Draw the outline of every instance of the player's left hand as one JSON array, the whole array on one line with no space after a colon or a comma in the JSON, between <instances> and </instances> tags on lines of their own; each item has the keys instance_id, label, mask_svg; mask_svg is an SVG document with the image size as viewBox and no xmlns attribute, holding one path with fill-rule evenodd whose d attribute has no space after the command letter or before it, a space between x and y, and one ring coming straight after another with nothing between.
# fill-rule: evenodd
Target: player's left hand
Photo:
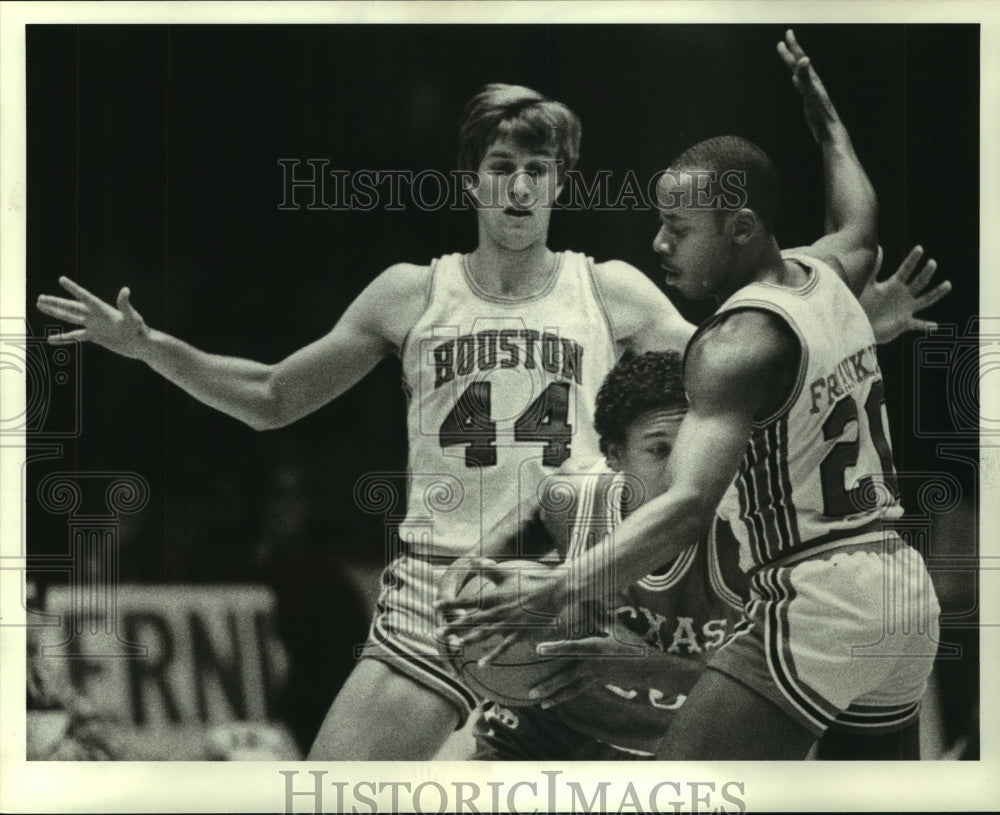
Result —
<instances>
[{"instance_id":1,"label":"player's left hand","mask_svg":"<svg viewBox=\"0 0 1000 815\"><path fill-rule=\"evenodd\" d=\"M923 255L923 248L917 245L910 252L893 275L880 283L877 279L880 262L876 264L859 299L871 323L878 343L884 344L908 331L921 331L932 330L937 327L936 323L916 317L917 313L938 302L951 291L951 283L945 280L924 293L938 265L934 259L928 259L921 270L913 275ZM881 247L878 255L881 261Z\"/></svg>"},{"instance_id":2,"label":"player's left hand","mask_svg":"<svg viewBox=\"0 0 1000 815\"><path fill-rule=\"evenodd\" d=\"M50 335L47 342L54 345L65 344L78 341L90 341L128 358L141 359L149 347L150 330L142 317L130 303L130 289L123 286L118 295L115 308L66 276L61 276L58 283L72 295L73 299L41 294L37 301L37 308L48 316L83 326L76 330Z\"/></svg>"},{"instance_id":3,"label":"player's left hand","mask_svg":"<svg viewBox=\"0 0 1000 815\"><path fill-rule=\"evenodd\" d=\"M814 137L821 145L847 138L847 132L818 74L812 66L810 59L799 44L792 30L787 29L784 41L778 43L777 48L779 55L791 72L793 85L802 97L805 117Z\"/></svg>"}]
</instances>

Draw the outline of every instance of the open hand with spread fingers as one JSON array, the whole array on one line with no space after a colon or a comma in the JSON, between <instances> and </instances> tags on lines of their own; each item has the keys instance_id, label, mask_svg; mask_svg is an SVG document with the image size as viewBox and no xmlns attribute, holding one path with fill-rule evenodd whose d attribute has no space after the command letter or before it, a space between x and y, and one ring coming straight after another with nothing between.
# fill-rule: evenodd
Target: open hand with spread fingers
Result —
<instances>
[{"instance_id":1,"label":"open hand with spread fingers","mask_svg":"<svg viewBox=\"0 0 1000 815\"><path fill-rule=\"evenodd\" d=\"M594 685L614 684L620 686L630 686L637 683L642 684L645 676L663 668L663 660L675 660L680 658L657 652L636 635L616 621L610 632L603 636L593 636L540 643L536 648L538 655L548 657L574 657L565 669L547 678L531 689L531 696L538 699L541 708L548 708L572 699ZM645 667L653 663L653 672Z\"/></svg>"},{"instance_id":2,"label":"open hand with spread fingers","mask_svg":"<svg viewBox=\"0 0 1000 815\"><path fill-rule=\"evenodd\" d=\"M485 664L502 653L521 636L532 630L531 625L537 623L540 614L558 615L566 606L566 576L562 568L542 571L525 571L507 574L496 581L495 589L485 596L452 597L438 601L437 609L446 623L441 635L457 646L465 646L489 639L498 633L504 637L497 646L480 658L480 663ZM488 569L488 559L481 565L488 578L495 571L502 575L504 568Z\"/></svg>"},{"instance_id":3,"label":"open hand with spread fingers","mask_svg":"<svg viewBox=\"0 0 1000 815\"><path fill-rule=\"evenodd\" d=\"M912 249L896 271L884 281L877 280L879 264L875 265L859 299L871 323L878 343L884 344L908 331L923 331L936 328L935 322L917 317L917 313L937 303L951 291L951 281L943 281L925 292L937 268L936 260L928 259L921 270L914 274L923 255L923 247L917 246Z\"/></svg>"},{"instance_id":4,"label":"open hand with spread fingers","mask_svg":"<svg viewBox=\"0 0 1000 815\"><path fill-rule=\"evenodd\" d=\"M83 327L78 329L51 336L48 341L53 344L64 344L76 341L91 341L125 357L140 358L149 335L149 329L141 316L129 303L130 291L127 287L120 289L116 309L67 277L59 277L60 284L74 299L45 295L38 296L37 307L42 313Z\"/></svg>"}]
</instances>

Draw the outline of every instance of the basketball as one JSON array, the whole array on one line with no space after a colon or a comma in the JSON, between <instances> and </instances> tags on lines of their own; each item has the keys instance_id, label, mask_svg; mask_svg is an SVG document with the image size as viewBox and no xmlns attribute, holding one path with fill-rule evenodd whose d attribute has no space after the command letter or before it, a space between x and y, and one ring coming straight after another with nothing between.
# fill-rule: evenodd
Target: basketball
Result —
<instances>
[{"instance_id":1,"label":"basketball","mask_svg":"<svg viewBox=\"0 0 1000 815\"><path fill-rule=\"evenodd\" d=\"M487 664L480 667L476 662L500 643L513 629L502 631L484 640L457 648L449 648L448 655L463 683L473 691L487 699L512 707L536 705L540 700L529 698L529 692L532 687L566 667L571 659L564 657L543 657L536 653L537 643L561 640L565 636L564 625L558 621L548 622L547 618L539 616L538 628L532 626L504 651ZM486 598L497 588L492 580L477 573L469 576L456 597L463 600ZM519 560L501 564L504 572L512 572L507 579L520 581L520 585L526 586L533 574L538 575L550 568L536 562Z\"/></svg>"}]
</instances>

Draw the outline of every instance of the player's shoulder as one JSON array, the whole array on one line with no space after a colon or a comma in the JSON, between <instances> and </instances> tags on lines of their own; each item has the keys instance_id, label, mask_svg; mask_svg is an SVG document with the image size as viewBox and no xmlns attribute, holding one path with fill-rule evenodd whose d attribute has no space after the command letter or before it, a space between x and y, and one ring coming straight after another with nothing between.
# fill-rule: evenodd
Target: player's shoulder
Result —
<instances>
[{"instance_id":1,"label":"player's shoulder","mask_svg":"<svg viewBox=\"0 0 1000 815\"><path fill-rule=\"evenodd\" d=\"M689 353L718 365L733 367L767 362L798 348L798 339L788 322L776 313L766 308L742 307L716 314L692 342Z\"/></svg>"},{"instance_id":2,"label":"player's shoulder","mask_svg":"<svg viewBox=\"0 0 1000 815\"><path fill-rule=\"evenodd\" d=\"M610 472L603 457L593 456L587 456L580 458L572 458L568 459L555 471L554 475L579 475L584 474Z\"/></svg>"},{"instance_id":3,"label":"player's shoulder","mask_svg":"<svg viewBox=\"0 0 1000 815\"><path fill-rule=\"evenodd\" d=\"M390 266L376 276L356 299L347 313L342 319L350 321L360 329L386 339L396 350L401 347L407 335L425 309L431 289L432 271L430 266L408 263L398 263Z\"/></svg>"},{"instance_id":4,"label":"player's shoulder","mask_svg":"<svg viewBox=\"0 0 1000 815\"><path fill-rule=\"evenodd\" d=\"M379 274L370 284L368 294L379 309L388 312L401 311L406 312L411 311L416 307L422 308L430 291L433 274L432 266L402 262L391 265Z\"/></svg>"},{"instance_id":5,"label":"player's shoulder","mask_svg":"<svg viewBox=\"0 0 1000 815\"><path fill-rule=\"evenodd\" d=\"M682 349L694 329L681 316L663 293L646 274L627 262L619 260L609 260L594 265L596 282L616 338L637 352L665 348Z\"/></svg>"},{"instance_id":6,"label":"player's shoulder","mask_svg":"<svg viewBox=\"0 0 1000 815\"><path fill-rule=\"evenodd\" d=\"M844 264L837 255L827 252L823 252L812 246L802 246L797 248L781 250L782 258L806 259L813 266L827 267L839 278L846 283L847 273ZM881 249L879 247L879 265L881 262L880 255Z\"/></svg>"},{"instance_id":7,"label":"player's shoulder","mask_svg":"<svg viewBox=\"0 0 1000 815\"><path fill-rule=\"evenodd\" d=\"M656 288L652 283L638 268L624 261L616 259L610 259L593 264L595 276L605 296L619 296L626 297L640 289Z\"/></svg>"},{"instance_id":8,"label":"player's shoulder","mask_svg":"<svg viewBox=\"0 0 1000 815\"><path fill-rule=\"evenodd\" d=\"M387 285L404 289L411 289L429 286L433 273L433 267L429 264L418 264L406 262L400 262L387 267L378 277Z\"/></svg>"},{"instance_id":9,"label":"player's shoulder","mask_svg":"<svg viewBox=\"0 0 1000 815\"><path fill-rule=\"evenodd\" d=\"M778 374L797 366L801 351L799 340L787 322L775 313L764 309L746 308L719 313L697 336L690 345L685 362L685 375L689 390L701 383L742 383L756 387L764 386Z\"/></svg>"},{"instance_id":10,"label":"player's shoulder","mask_svg":"<svg viewBox=\"0 0 1000 815\"><path fill-rule=\"evenodd\" d=\"M538 498L540 503L542 519L547 521L551 516L561 516L567 513L572 514L588 484L595 484L604 479L612 479L615 474L607 465L603 457L593 456L578 460L571 458L562 464L557 470L544 476L538 487Z\"/></svg>"}]
</instances>

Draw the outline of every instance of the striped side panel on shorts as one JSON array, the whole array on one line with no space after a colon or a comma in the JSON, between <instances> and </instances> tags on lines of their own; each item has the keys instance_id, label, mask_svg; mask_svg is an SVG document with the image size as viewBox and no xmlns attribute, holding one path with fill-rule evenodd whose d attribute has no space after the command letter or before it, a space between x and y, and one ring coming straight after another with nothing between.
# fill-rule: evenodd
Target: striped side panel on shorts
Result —
<instances>
[{"instance_id":1,"label":"striped side panel on shorts","mask_svg":"<svg viewBox=\"0 0 1000 815\"><path fill-rule=\"evenodd\" d=\"M796 594L790 579L790 569L769 569L758 573L753 579L753 587L763 600L754 601L765 603L764 613L765 627L764 633L765 657L772 677L784 697L798 713L817 727L825 730L841 712L797 677L790 645L788 614L788 609Z\"/></svg>"},{"instance_id":2,"label":"striped side panel on shorts","mask_svg":"<svg viewBox=\"0 0 1000 815\"><path fill-rule=\"evenodd\" d=\"M880 732L891 732L901 729L918 715L920 710L920 700L897 705L877 706L853 705L838 715L834 726L837 730L873 734Z\"/></svg>"},{"instance_id":3,"label":"striped side panel on shorts","mask_svg":"<svg viewBox=\"0 0 1000 815\"><path fill-rule=\"evenodd\" d=\"M478 706L478 698L443 666L443 658L438 651L422 641L410 638L392 626L383 625L382 617L377 617L372 626L370 638L358 655L376 658L390 658L389 663L455 704L467 715ZM373 646L385 653L370 653Z\"/></svg>"}]
</instances>

